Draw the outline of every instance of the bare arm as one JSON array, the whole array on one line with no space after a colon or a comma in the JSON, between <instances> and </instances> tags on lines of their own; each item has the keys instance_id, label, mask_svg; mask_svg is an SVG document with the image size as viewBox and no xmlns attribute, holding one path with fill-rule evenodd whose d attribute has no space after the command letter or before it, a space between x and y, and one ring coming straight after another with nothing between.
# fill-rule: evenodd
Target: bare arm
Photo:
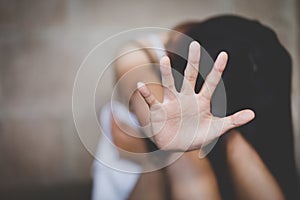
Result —
<instances>
[{"instance_id":1,"label":"bare arm","mask_svg":"<svg viewBox=\"0 0 300 200\"><path fill-rule=\"evenodd\" d=\"M180 92L176 91L172 74L170 61L168 57L162 58L160 62L160 69L162 76L162 83L164 87L164 98L162 102L153 95L151 89L142 83L137 84L139 91L147 103L150 109L150 117L153 139L158 147L165 150L186 151L200 148L229 130L236 127L246 124L254 118L254 112L251 110L243 110L229 116L222 118L212 115L210 106L212 96L216 87L220 80L227 63L228 57L227 53L223 52L219 54L211 71L208 75L198 95L194 91L195 84L198 74L198 69L200 58L200 47L199 43L194 41L190 45L187 65L184 72L184 78L181 90Z\"/></svg>"},{"instance_id":2,"label":"bare arm","mask_svg":"<svg viewBox=\"0 0 300 200\"><path fill-rule=\"evenodd\" d=\"M200 45L196 42L192 42L190 46L187 66L185 70L183 86L180 92L176 91L173 78L171 71L170 61L168 57L162 58L160 62L160 69L162 76L162 83L164 87L160 84L159 78L154 72L152 64L148 64L149 60L143 51L131 51L135 48L128 48L123 50L121 55L126 54L118 59L116 63L116 76L119 81L120 89L123 98L130 103L130 108L136 115L145 132L156 144L159 148L167 150L178 150L182 151L191 150L199 148L232 128L240 126L248 122L254 118L254 113L250 110L244 110L227 117L219 118L212 115L210 108L210 101L213 93L221 77L227 63L228 55L224 52L219 55L199 94L194 94L194 89L198 72L198 68L200 57ZM136 88L137 83L139 85L137 93Z\"/></svg>"},{"instance_id":3,"label":"bare arm","mask_svg":"<svg viewBox=\"0 0 300 200\"><path fill-rule=\"evenodd\" d=\"M140 123L140 125L146 127L143 132L145 132L150 122L149 114L149 107L136 89L137 82L142 81L148 84L149 88L158 99L162 99L163 90L159 78L153 69L154 66L151 63L144 50L137 50L137 47L133 45L128 45L120 50L118 57L115 63L115 77L119 92L123 102L129 106L131 112L135 113ZM128 152L143 153L147 152L147 147L145 142L146 141L138 137L145 137L141 133L121 122L117 122L117 119L112 116L111 125L114 142L117 147ZM139 161L132 157L128 158L126 153L123 155L121 150L120 152L122 157L139 162ZM125 132L130 132L130 135ZM137 137L131 136L136 135Z\"/></svg>"},{"instance_id":4,"label":"bare arm","mask_svg":"<svg viewBox=\"0 0 300 200\"><path fill-rule=\"evenodd\" d=\"M150 131L149 128L150 119L149 112L149 107L143 98L137 90L137 82L144 82L149 88L151 92L158 100L162 101L163 95L163 88L161 85L160 79L155 72L153 68L156 67L151 64L149 59L144 51L140 49L136 50L138 48L133 45L129 45L121 50L119 54L120 56L117 60L115 66L115 73L121 95L124 102L129 103L130 110L136 115L139 121L141 126L145 127L146 131Z\"/></svg>"}]
</instances>

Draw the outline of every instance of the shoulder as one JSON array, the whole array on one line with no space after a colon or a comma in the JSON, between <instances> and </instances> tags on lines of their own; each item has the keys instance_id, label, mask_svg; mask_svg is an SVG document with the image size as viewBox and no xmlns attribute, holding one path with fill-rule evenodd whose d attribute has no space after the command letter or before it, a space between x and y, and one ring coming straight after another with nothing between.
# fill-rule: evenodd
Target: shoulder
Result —
<instances>
[{"instance_id":1,"label":"shoulder","mask_svg":"<svg viewBox=\"0 0 300 200\"><path fill-rule=\"evenodd\" d=\"M144 49L143 49L138 45L134 42L131 42L121 47L117 53L115 64L115 71L117 78L122 76L122 75L130 70L135 67L140 66L149 62L150 61L148 56ZM142 46L145 43L139 42Z\"/></svg>"}]
</instances>

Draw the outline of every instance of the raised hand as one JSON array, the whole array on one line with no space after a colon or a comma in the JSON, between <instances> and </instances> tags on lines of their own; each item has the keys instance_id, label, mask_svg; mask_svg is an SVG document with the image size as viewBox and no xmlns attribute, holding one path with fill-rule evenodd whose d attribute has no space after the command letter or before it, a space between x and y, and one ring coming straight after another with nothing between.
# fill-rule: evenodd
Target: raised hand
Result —
<instances>
[{"instance_id":1,"label":"raised hand","mask_svg":"<svg viewBox=\"0 0 300 200\"><path fill-rule=\"evenodd\" d=\"M198 74L198 69L200 57L200 45L195 41L190 44L188 62L184 74L183 84L180 92L176 91L169 58L166 56L161 59L160 64L160 69L162 77L162 84L164 87L164 97L163 102L159 102L144 83L138 82L138 90L149 106L151 127L153 136L152 139L160 149L169 150L175 150L184 151L197 149L223 134L229 130L247 123L254 118L254 112L250 110L243 110L229 116L222 118L217 117L212 115L210 105L212 96L215 89L220 80L227 63L228 57L225 52L221 52L218 56L211 71L208 75L199 93L195 94L194 89Z\"/></svg>"}]
</instances>

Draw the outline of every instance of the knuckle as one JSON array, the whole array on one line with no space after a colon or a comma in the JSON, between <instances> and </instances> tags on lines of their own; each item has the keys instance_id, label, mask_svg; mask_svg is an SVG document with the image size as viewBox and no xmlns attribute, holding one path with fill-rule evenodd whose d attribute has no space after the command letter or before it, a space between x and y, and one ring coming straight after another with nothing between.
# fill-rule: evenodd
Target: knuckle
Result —
<instances>
[{"instance_id":1,"label":"knuckle","mask_svg":"<svg viewBox=\"0 0 300 200\"><path fill-rule=\"evenodd\" d=\"M154 98L151 96L147 96L149 97L146 97L147 102L151 104L154 103Z\"/></svg>"},{"instance_id":2,"label":"knuckle","mask_svg":"<svg viewBox=\"0 0 300 200\"><path fill-rule=\"evenodd\" d=\"M185 75L185 78L189 81L195 81L197 77L197 76L189 74Z\"/></svg>"},{"instance_id":3,"label":"knuckle","mask_svg":"<svg viewBox=\"0 0 300 200\"><path fill-rule=\"evenodd\" d=\"M188 64L194 67L198 67L199 61L198 59L192 59L194 58L190 59L189 58Z\"/></svg>"},{"instance_id":4,"label":"knuckle","mask_svg":"<svg viewBox=\"0 0 300 200\"><path fill-rule=\"evenodd\" d=\"M208 92L199 94L199 99L202 100L207 101L205 102L210 102L210 100L211 96L209 90Z\"/></svg>"},{"instance_id":5,"label":"knuckle","mask_svg":"<svg viewBox=\"0 0 300 200\"><path fill-rule=\"evenodd\" d=\"M206 85L206 88L207 86L210 90L210 87L215 87L213 86L217 85L216 81L213 80L212 77L208 77L209 78L205 81Z\"/></svg>"}]
</instances>

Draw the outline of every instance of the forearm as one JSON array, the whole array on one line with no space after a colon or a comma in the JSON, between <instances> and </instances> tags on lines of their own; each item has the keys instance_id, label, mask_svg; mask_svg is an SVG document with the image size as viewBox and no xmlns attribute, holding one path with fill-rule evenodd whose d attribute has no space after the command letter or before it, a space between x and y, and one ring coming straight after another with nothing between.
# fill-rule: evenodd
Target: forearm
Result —
<instances>
[{"instance_id":1,"label":"forearm","mask_svg":"<svg viewBox=\"0 0 300 200\"><path fill-rule=\"evenodd\" d=\"M149 65L145 65L134 67L134 66L130 69L126 71L121 73L117 73L117 84L122 100L136 116L139 122L142 127L146 127L150 123L149 112L149 107L145 101L137 90L137 83L140 82L147 84L147 85L156 98L162 101L163 95L163 88L161 85L160 79L155 72L152 65L148 64Z\"/></svg>"}]
</instances>

